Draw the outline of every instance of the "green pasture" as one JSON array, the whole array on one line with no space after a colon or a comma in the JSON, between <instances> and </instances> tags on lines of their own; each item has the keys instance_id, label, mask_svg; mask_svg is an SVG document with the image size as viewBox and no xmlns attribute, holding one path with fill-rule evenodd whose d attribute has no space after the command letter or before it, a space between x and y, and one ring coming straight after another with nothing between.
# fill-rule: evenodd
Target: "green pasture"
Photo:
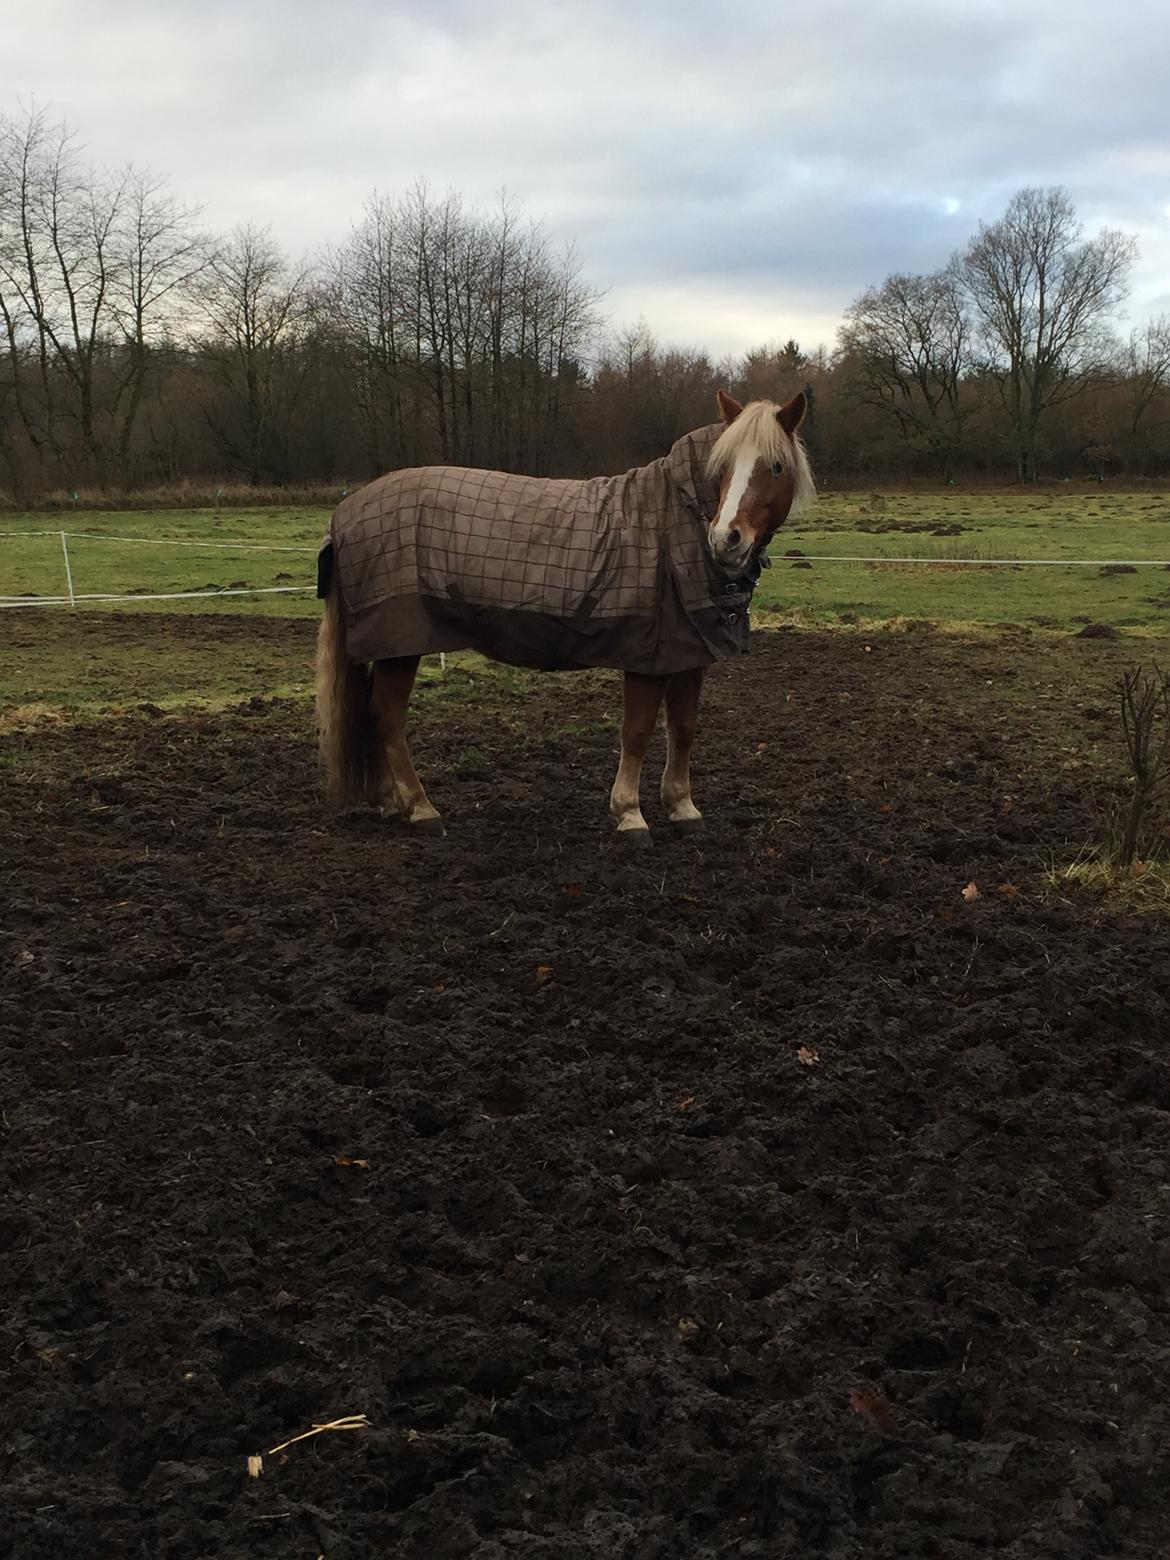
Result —
<instances>
[{"instance_id":1,"label":"green pasture","mask_svg":"<svg viewBox=\"0 0 1170 1560\"><path fill-rule=\"evenodd\" d=\"M1145 633L1159 633L1170 616L1170 569L1135 566L1135 572L1102 573L1100 565L1039 568L1023 560L1102 560L1107 566L1148 559L1170 564L1170 494L1113 493L1103 486L1099 493L973 493L956 490L909 494L824 493L807 516L784 529L772 546L774 567L764 575L755 602L764 615L814 622L880 622L909 617L944 623L1021 623L1070 631L1090 619ZM140 596L197 590L203 598L153 603L145 599L102 609L253 612L271 616L311 616L318 612L311 593L214 596L215 589L245 590L312 585L314 552L328 522L328 510L302 507L250 510L176 510L7 516L0 523L0 598L67 595L60 531L64 525L76 593ZM818 562L817 555L890 559L882 563ZM812 567L796 567L783 553L794 548L813 558ZM898 562L911 557L931 560L925 565ZM266 545L305 551L268 552Z\"/></svg>"},{"instance_id":2,"label":"green pasture","mask_svg":"<svg viewBox=\"0 0 1170 1560\"><path fill-rule=\"evenodd\" d=\"M1069 631L1091 620L1143 633L1160 633L1170 624L1170 569L1135 565L1134 572L1103 573L1101 565L1074 564L1071 560L1105 560L1105 566L1140 559L1170 564L1170 494L1069 494L1054 491L978 494L950 491L904 495L833 493L822 495L808 514L779 533L771 549L773 568L762 577L755 604L789 618L829 624L840 621L881 622L902 618L973 624L1017 623ZM813 562L811 569L797 567L784 554L792 548L809 555L890 558L889 564ZM1034 566L1030 559L1070 560L1067 567ZM897 562L907 558L928 558L928 565Z\"/></svg>"},{"instance_id":3,"label":"green pasture","mask_svg":"<svg viewBox=\"0 0 1170 1560\"><path fill-rule=\"evenodd\" d=\"M315 585L315 553L328 524L329 510L292 507L250 510L177 510L81 513L65 516L17 515L0 518L0 599L68 595L65 556L66 547L76 595L125 595L143 597L190 591L205 593L205 599L93 603L103 611L228 611L280 616L317 615L312 589L293 593L288 588ZM216 591L276 590L281 594L215 596ZM11 617L35 608L2 608Z\"/></svg>"}]
</instances>

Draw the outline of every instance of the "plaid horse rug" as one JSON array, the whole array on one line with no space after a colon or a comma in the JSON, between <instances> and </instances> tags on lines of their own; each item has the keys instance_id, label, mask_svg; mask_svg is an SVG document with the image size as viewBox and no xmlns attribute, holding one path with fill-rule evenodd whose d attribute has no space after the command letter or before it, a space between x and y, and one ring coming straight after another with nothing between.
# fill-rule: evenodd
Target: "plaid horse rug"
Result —
<instances>
[{"instance_id":1,"label":"plaid horse rug","mask_svg":"<svg viewBox=\"0 0 1170 1560\"><path fill-rule=\"evenodd\" d=\"M706 461L723 425L717 424L683 435L663 458L618 476L563 481L442 466L398 470L356 491L336 509L319 560L318 595L339 588L349 657L359 662L472 648L509 664L551 670L593 666L660 675L698 668L747 650L747 610L760 565L731 580L709 559L705 532L716 511L719 487L706 473Z\"/></svg>"}]
</instances>

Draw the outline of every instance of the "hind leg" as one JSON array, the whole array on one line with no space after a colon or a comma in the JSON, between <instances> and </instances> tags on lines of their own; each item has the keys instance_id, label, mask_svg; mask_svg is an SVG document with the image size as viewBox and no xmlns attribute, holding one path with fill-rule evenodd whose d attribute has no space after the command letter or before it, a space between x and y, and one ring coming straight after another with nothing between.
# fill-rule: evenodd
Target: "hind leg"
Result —
<instances>
[{"instance_id":1,"label":"hind leg","mask_svg":"<svg viewBox=\"0 0 1170 1560\"><path fill-rule=\"evenodd\" d=\"M376 661L373 672L371 705L382 750L378 788L372 800L385 811L396 810L406 823L424 832L442 833L441 818L429 800L414 768L406 737L407 710L419 663L418 657Z\"/></svg>"}]
</instances>

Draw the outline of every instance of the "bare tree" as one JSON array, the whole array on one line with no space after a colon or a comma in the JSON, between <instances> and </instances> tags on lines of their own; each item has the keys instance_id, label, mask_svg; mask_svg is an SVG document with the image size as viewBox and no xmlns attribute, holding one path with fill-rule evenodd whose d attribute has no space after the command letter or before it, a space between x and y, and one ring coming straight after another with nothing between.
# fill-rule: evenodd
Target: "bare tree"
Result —
<instances>
[{"instance_id":1,"label":"bare tree","mask_svg":"<svg viewBox=\"0 0 1170 1560\"><path fill-rule=\"evenodd\" d=\"M682 432L714 420L716 385L733 383L731 367L722 380L705 351L659 347L643 319L622 328L605 349L593 375L591 421L601 445L601 463L609 469L647 460L663 452Z\"/></svg>"},{"instance_id":2,"label":"bare tree","mask_svg":"<svg viewBox=\"0 0 1170 1560\"><path fill-rule=\"evenodd\" d=\"M54 149L42 213L51 249L48 295L51 307L42 322L52 343L57 366L73 391L69 409L100 485L105 485L108 475L108 429L103 402L105 387L98 379L109 371L109 350L115 327L112 306L118 262L118 230L127 191L128 173L105 175L80 168L68 138L62 138Z\"/></svg>"},{"instance_id":3,"label":"bare tree","mask_svg":"<svg viewBox=\"0 0 1170 1560\"><path fill-rule=\"evenodd\" d=\"M126 479L132 441L152 363L174 336L193 297L193 286L211 262L210 242L195 226L200 210L185 206L166 191L164 179L140 170L130 169L126 179L111 309L123 347L113 400L118 414L117 450L120 469Z\"/></svg>"},{"instance_id":4,"label":"bare tree","mask_svg":"<svg viewBox=\"0 0 1170 1560\"><path fill-rule=\"evenodd\" d=\"M510 335L514 277L518 247L522 241L519 210L506 194L501 196L499 206L488 231L488 266L486 280L486 317L485 366L488 382L487 462L492 465L507 466L510 461L510 442L514 412L511 393L511 376L508 371L511 355Z\"/></svg>"},{"instance_id":5,"label":"bare tree","mask_svg":"<svg viewBox=\"0 0 1170 1560\"><path fill-rule=\"evenodd\" d=\"M57 400L53 375L54 353L47 295L52 259L41 215L49 201L48 187L51 169L66 131L50 125L45 111L30 108L19 121L0 117L0 315L3 319L9 392L33 460L42 466L49 456L61 453L57 437ZM5 441L5 450L17 489L25 488L27 475L23 461L10 435Z\"/></svg>"},{"instance_id":6,"label":"bare tree","mask_svg":"<svg viewBox=\"0 0 1170 1560\"><path fill-rule=\"evenodd\" d=\"M1126 433L1130 461L1144 466L1148 448L1150 414L1170 386L1170 316L1161 315L1147 323L1143 329L1132 331L1119 366L1119 378L1125 387L1128 418Z\"/></svg>"},{"instance_id":7,"label":"bare tree","mask_svg":"<svg viewBox=\"0 0 1170 1560\"><path fill-rule=\"evenodd\" d=\"M304 384L308 358L300 351L310 322L310 274L307 265L290 266L268 231L247 224L236 229L229 241L211 257L201 279L197 312L203 333L196 358L223 395L220 403L204 402L204 414L224 453L243 468L253 486L267 479L281 481L288 475L291 421Z\"/></svg>"},{"instance_id":8,"label":"bare tree","mask_svg":"<svg viewBox=\"0 0 1170 1560\"><path fill-rule=\"evenodd\" d=\"M964 373L969 368L969 326L954 271L948 268L930 275L892 274L880 287L867 290L849 306L839 337L840 352L852 371L853 394L891 418L908 444L925 449L943 477L950 478L961 449L963 424L969 413L961 393Z\"/></svg>"},{"instance_id":9,"label":"bare tree","mask_svg":"<svg viewBox=\"0 0 1170 1560\"><path fill-rule=\"evenodd\" d=\"M33 402L34 359L23 285L27 274L23 261L24 226L21 219L29 155L29 135L5 116L0 116L0 325L3 329L2 362L0 369L0 449L19 501L23 501L30 488L28 464L41 455L41 433Z\"/></svg>"},{"instance_id":10,"label":"bare tree","mask_svg":"<svg viewBox=\"0 0 1170 1560\"><path fill-rule=\"evenodd\" d=\"M459 218L457 198L450 196L441 204L433 202L425 185L419 183L401 205L399 215L405 251L405 312L413 366L429 394L440 461L449 460L451 451L449 364L453 338L453 325L447 305L452 235ZM415 444L420 436L416 403Z\"/></svg>"},{"instance_id":11,"label":"bare tree","mask_svg":"<svg viewBox=\"0 0 1170 1560\"><path fill-rule=\"evenodd\" d=\"M983 367L999 388L1015 442L1019 480L1035 480L1038 442L1047 415L1055 406L1091 386L1112 344L1106 322L1125 294L1136 242L1120 232L1106 229L1086 241L1068 192L1058 188L1022 190L1012 199L1004 216L991 226L982 225L959 262L964 287L974 313Z\"/></svg>"},{"instance_id":12,"label":"bare tree","mask_svg":"<svg viewBox=\"0 0 1170 1560\"><path fill-rule=\"evenodd\" d=\"M345 244L331 256L322 301L342 348L353 395L361 416L368 452L375 471L410 462L418 455L408 442L404 409L409 390L402 246L404 238L398 207L386 197L374 192Z\"/></svg>"},{"instance_id":13,"label":"bare tree","mask_svg":"<svg viewBox=\"0 0 1170 1560\"><path fill-rule=\"evenodd\" d=\"M4 125L4 210L0 217L0 285L5 291L10 355L15 362L23 354L36 365L38 445L62 455L64 428L71 424L79 438L80 454L103 484L107 473L105 381L115 327L111 309L118 260L117 241L128 175L100 173L82 164L71 131L64 125L50 125L43 111L29 109L21 123ZM32 398L21 393L22 414L32 437Z\"/></svg>"},{"instance_id":14,"label":"bare tree","mask_svg":"<svg viewBox=\"0 0 1170 1560\"><path fill-rule=\"evenodd\" d=\"M68 126L50 123L44 111L30 109L20 121L0 120L0 308L9 392L26 448L42 468L49 457L61 465L82 460L103 484L111 470L111 445L123 468L141 403L150 349L165 327L164 312L204 260L191 224L193 216L164 192L163 181L128 169L110 175L83 164ZM28 474L13 472L18 487Z\"/></svg>"},{"instance_id":15,"label":"bare tree","mask_svg":"<svg viewBox=\"0 0 1170 1560\"><path fill-rule=\"evenodd\" d=\"M581 384L580 364L593 328L594 293L584 282L572 253L553 258L541 227L524 223L506 199L489 219L464 207L455 193L436 200L421 183L396 202L375 195L345 245L331 257L325 311L350 371L352 392L366 429L366 441L378 463L429 458L497 466L551 462L556 433L571 387Z\"/></svg>"}]
</instances>

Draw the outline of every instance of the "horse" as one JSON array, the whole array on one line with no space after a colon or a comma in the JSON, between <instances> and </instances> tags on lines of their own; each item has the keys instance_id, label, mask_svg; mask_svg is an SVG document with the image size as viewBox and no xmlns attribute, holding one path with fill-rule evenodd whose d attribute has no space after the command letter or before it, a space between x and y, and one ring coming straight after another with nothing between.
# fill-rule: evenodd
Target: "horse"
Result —
<instances>
[{"instance_id":1,"label":"horse","mask_svg":"<svg viewBox=\"0 0 1170 1560\"><path fill-rule=\"evenodd\" d=\"M813 495L813 480L799 431L807 410L803 392L782 404L761 400L742 405L721 389L716 396L721 421L679 438L666 456L617 477L558 480L443 466L398 470L354 492L336 510L319 556L318 595L325 601L316 658L316 706L319 748L328 797L341 804L370 803L422 834L443 834L444 824L415 771L407 741L407 710L421 655L470 648L510 664L554 671L606 665L624 673L621 754L608 806L622 842L646 845L651 835L640 805L641 770L660 708L665 704L668 749L660 794L671 828L690 833L703 823L691 793L690 764L706 667L747 649L748 605L775 531Z\"/></svg>"}]
</instances>

